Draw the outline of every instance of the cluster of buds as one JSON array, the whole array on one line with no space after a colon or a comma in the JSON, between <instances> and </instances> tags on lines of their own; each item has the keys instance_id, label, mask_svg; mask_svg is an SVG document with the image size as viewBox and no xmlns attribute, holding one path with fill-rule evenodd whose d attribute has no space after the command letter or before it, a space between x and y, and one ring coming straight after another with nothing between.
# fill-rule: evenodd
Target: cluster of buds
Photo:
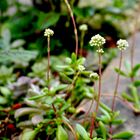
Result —
<instances>
[{"instance_id":1,"label":"cluster of buds","mask_svg":"<svg viewBox=\"0 0 140 140\"><path fill-rule=\"evenodd\" d=\"M117 41L117 45L118 49L122 51L125 50L126 50L126 49L129 45L127 41L123 39L121 39Z\"/></svg>"},{"instance_id":2,"label":"cluster of buds","mask_svg":"<svg viewBox=\"0 0 140 140\"><path fill-rule=\"evenodd\" d=\"M99 79L99 75L97 73L93 72L89 75L90 78L94 80L98 80Z\"/></svg>"},{"instance_id":3,"label":"cluster of buds","mask_svg":"<svg viewBox=\"0 0 140 140\"><path fill-rule=\"evenodd\" d=\"M83 24L79 26L79 30L82 31L87 31L88 30L88 26L85 24Z\"/></svg>"},{"instance_id":4,"label":"cluster of buds","mask_svg":"<svg viewBox=\"0 0 140 140\"><path fill-rule=\"evenodd\" d=\"M93 36L90 41L91 42L89 42L91 46L93 46L97 47L97 53L101 53L101 54L105 52L103 51L102 47L105 43L106 42L104 38L98 34L94 36Z\"/></svg>"},{"instance_id":5,"label":"cluster of buds","mask_svg":"<svg viewBox=\"0 0 140 140\"><path fill-rule=\"evenodd\" d=\"M102 48L105 43L105 39L101 36L98 34L94 36L93 36L90 41L89 44L90 42L90 46L94 46L98 48L97 49L96 52L101 54L104 53L103 49ZM121 39L117 41L117 45L118 49L122 51L125 50L126 50L126 49L129 45L127 41L123 39Z\"/></svg>"},{"instance_id":6,"label":"cluster of buds","mask_svg":"<svg viewBox=\"0 0 140 140\"><path fill-rule=\"evenodd\" d=\"M54 32L54 31L48 28L49 29L45 29L44 36L48 36L47 37L53 36Z\"/></svg>"}]
</instances>

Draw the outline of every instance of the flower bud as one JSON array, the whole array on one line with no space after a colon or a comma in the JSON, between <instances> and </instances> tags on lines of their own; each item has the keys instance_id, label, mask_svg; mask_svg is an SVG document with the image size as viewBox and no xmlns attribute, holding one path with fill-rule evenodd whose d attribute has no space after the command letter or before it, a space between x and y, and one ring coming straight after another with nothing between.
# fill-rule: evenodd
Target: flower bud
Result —
<instances>
[{"instance_id":1,"label":"flower bud","mask_svg":"<svg viewBox=\"0 0 140 140\"><path fill-rule=\"evenodd\" d=\"M90 41L91 42L89 42L91 46L94 46L99 48L103 46L104 43L105 45L105 39L101 36L98 34L94 36L93 36Z\"/></svg>"},{"instance_id":2,"label":"flower bud","mask_svg":"<svg viewBox=\"0 0 140 140\"><path fill-rule=\"evenodd\" d=\"M121 39L117 41L117 45L118 49L122 51L125 50L126 50L126 49L129 45L127 41L123 39Z\"/></svg>"},{"instance_id":3,"label":"flower bud","mask_svg":"<svg viewBox=\"0 0 140 140\"><path fill-rule=\"evenodd\" d=\"M53 36L54 32L54 31L48 28L49 29L45 29L44 36L48 36L47 37Z\"/></svg>"}]
</instances>

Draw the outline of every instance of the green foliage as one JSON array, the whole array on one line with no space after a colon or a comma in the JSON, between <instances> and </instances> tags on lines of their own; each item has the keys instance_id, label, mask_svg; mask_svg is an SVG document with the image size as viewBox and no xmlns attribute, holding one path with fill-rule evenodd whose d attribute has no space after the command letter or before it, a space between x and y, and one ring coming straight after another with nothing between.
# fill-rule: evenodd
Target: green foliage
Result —
<instances>
[{"instance_id":1,"label":"green foliage","mask_svg":"<svg viewBox=\"0 0 140 140\"><path fill-rule=\"evenodd\" d=\"M57 129L57 136L56 134L57 140L68 140L68 135L64 128L60 125L59 125Z\"/></svg>"},{"instance_id":2,"label":"green foliage","mask_svg":"<svg viewBox=\"0 0 140 140\"><path fill-rule=\"evenodd\" d=\"M47 13L47 14L42 12L41 11L39 15L38 13L38 18L37 27L38 29L43 30L46 28L51 27L49 26L53 26L59 21L60 15L59 13L51 12Z\"/></svg>"},{"instance_id":3,"label":"green foliage","mask_svg":"<svg viewBox=\"0 0 140 140\"><path fill-rule=\"evenodd\" d=\"M21 140L26 140L24 139L29 140L34 140L38 132L38 131L30 129L29 130L28 128L24 130L20 137Z\"/></svg>"},{"instance_id":4,"label":"green foliage","mask_svg":"<svg viewBox=\"0 0 140 140\"><path fill-rule=\"evenodd\" d=\"M0 41L1 42L0 45L0 63L15 63L15 65L19 67L19 66L24 67L28 65L29 61L36 58L37 54L37 52L35 51L31 51L25 50L22 48L21 48L25 43L26 42L22 39L20 39L13 41L11 44L11 32L6 28L2 28L1 35L2 37Z\"/></svg>"},{"instance_id":5,"label":"green foliage","mask_svg":"<svg viewBox=\"0 0 140 140\"><path fill-rule=\"evenodd\" d=\"M13 67L9 68L4 65L3 64L0 68L0 85L5 85L14 81L15 81L16 76L13 74L13 68L11 68Z\"/></svg>"},{"instance_id":6,"label":"green foliage","mask_svg":"<svg viewBox=\"0 0 140 140\"><path fill-rule=\"evenodd\" d=\"M76 124L76 130L78 134L79 134L82 139L83 140L90 140L90 139L87 132L86 131L84 127L79 124ZM80 139L80 138L79 137L79 139Z\"/></svg>"},{"instance_id":7,"label":"green foliage","mask_svg":"<svg viewBox=\"0 0 140 140\"><path fill-rule=\"evenodd\" d=\"M126 132L121 132L112 136L112 138L117 139L128 139L133 138L131 137L135 134L131 131L124 131Z\"/></svg>"},{"instance_id":8,"label":"green foliage","mask_svg":"<svg viewBox=\"0 0 140 140\"><path fill-rule=\"evenodd\" d=\"M4 0L0 1L0 11L2 12L6 11L8 7L8 3L7 0Z\"/></svg>"}]
</instances>

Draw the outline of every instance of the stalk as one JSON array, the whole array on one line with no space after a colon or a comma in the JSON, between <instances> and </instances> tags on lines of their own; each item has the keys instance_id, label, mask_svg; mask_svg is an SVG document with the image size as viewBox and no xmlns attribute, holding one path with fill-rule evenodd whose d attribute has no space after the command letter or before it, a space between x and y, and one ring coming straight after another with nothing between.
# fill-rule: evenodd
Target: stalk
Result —
<instances>
[{"instance_id":1,"label":"stalk","mask_svg":"<svg viewBox=\"0 0 140 140\"><path fill-rule=\"evenodd\" d=\"M73 13L69 3L68 0L64 0L66 4L71 17L74 29L75 39L75 53L77 57L78 54L78 35L75 21Z\"/></svg>"},{"instance_id":2,"label":"stalk","mask_svg":"<svg viewBox=\"0 0 140 140\"><path fill-rule=\"evenodd\" d=\"M83 51L84 39L85 32L82 31L81 34L80 47L81 47L80 50L80 55L82 58L83 54Z\"/></svg>"},{"instance_id":3,"label":"stalk","mask_svg":"<svg viewBox=\"0 0 140 140\"><path fill-rule=\"evenodd\" d=\"M96 107L95 111L95 115L94 113L91 119L91 123L90 132L90 138L92 138L92 136L94 128L95 119L98 112L99 104L100 104L101 90L101 84L102 76L101 78L102 73L102 69L101 71L102 65L102 58L101 53L97 53L99 54L99 77L98 90L98 94Z\"/></svg>"},{"instance_id":4,"label":"stalk","mask_svg":"<svg viewBox=\"0 0 140 140\"><path fill-rule=\"evenodd\" d=\"M113 112L115 108L115 103L117 95L119 83L120 78L120 74L118 72L117 76L115 88L113 96L112 105L111 107L112 111ZM122 60L123 54L121 49L120 55L119 68L119 70L121 70ZM112 128L112 124L110 124L109 128L109 132L112 136L113 131ZM109 138L109 140L112 140L112 138Z\"/></svg>"},{"instance_id":5,"label":"stalk","mask_svg":"<svg viewBox=\"0 0 140 140\"><path fill-rule=\"evenodd\" d=\"M47 51L48 55L48 63L47 70L47 74L48 88L48 93L50 89L50 36L47 37L48 45Z\"/></svg>"},{"instance_id":6,"label":"stalk","mask_svg":"<svg viewBox=\"0 0 140 140\"><path fill-rule=\"evenodd\" d=\"M112 104L112 107L111 108L113 113L115 106L115 101L118 90L119 82L120 78L120 74L118 72L117 76L115 88L114 93ZM120 55L119 68L120 71L121 69L122 61L123 53L121 50Z\"/></svg>"},{"instance_id":7,"label":"stalk","mask_svg":"<svg viewBox=\"0 0 140 140\"><path fill-rule=\"evenodd\" d=\"M101 53L99 53L99 82L98 86L99 84L98 89L98 96L97 101L96 110L95 110L97 114L98 111L100 99L101 93L101 84L102 76L101 78L102 74L102 70L101 72L102 64L101 65L102 61Z\"/></svg>"}]
</instances>

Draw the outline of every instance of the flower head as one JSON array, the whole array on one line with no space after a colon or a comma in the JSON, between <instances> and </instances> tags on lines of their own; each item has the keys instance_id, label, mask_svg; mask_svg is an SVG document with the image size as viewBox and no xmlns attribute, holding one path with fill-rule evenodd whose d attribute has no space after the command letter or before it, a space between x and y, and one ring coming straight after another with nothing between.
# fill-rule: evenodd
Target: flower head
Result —
<instances>
[{"instance_id":1,"label":"flower head","mask_svg":"<svg viewBox=\"0 0 140 140\"><path fill-rule=\"evenodd\" d=\"M89 75L90 78L94 80L98 80L99 79L99 75L97 73L93 72Z\"/></svg>"},{"instance_id":2,"label":"flower head","mask_svg":"<svg viewBox=\"0 0 140 140\"><path fill-rule=\"evenodd\" d=\"M118 49L122 51L125 50L126 50L126 49L129 45L127 41L123 39L121 39L117 41L117 45Z\"/></svg>"},{"instance_id":3,"label":"flower head","mask_svg":"<svg viewBox=\"0 0 140 140\"><path fill-rule=\"evenodd\" d=\"M53 36L54 32L54 31L48 28L49 29L45 29L44 36L48 36L47 37Z\"/></svg>"},{"instance_id":4,"label":"flower head","mask_svg":"<svg viewBox=\"0 0 140 140\"><path fill-rule=\"evenodd\" d=\"M83 31L87 31L88 30L88 26L85 24L83 24L79 26L79 30Z\"/></svg>"},{"instance_id":5,"label":"flower head","mask_svg":"<svg viewBox=\"0 0 140 140\"><path fill-rule=\"evenodd\" d=\"M101 48L100 50L100 48L95 51L98 53L103 54L104 52L105 51Z\"/></svg>"},{"instance_id":6,"label":"flower head","mask_svg":"<svg viewBox=\"0 0 140 140\"><path fill-rule=\"evenodd\" d=\"M94 36L93 36L90 41L91 42L89 42L91 46L94 46L99 48L103 46L104 43L105 45L105 39L101 36L98 34Z\"/></svg>"}]
</instances>

